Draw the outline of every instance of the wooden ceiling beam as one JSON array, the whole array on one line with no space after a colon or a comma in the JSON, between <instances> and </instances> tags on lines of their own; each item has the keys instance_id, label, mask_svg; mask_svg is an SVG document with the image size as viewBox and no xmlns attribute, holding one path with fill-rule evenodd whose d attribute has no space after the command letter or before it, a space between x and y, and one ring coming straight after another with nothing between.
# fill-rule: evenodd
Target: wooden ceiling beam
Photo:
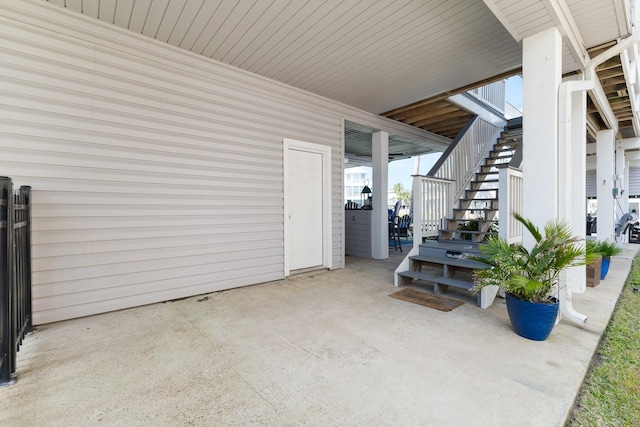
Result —
<instances>
[{"instance_id":1,"label":"wooden ceiling beam","mask_svg":"<svg viewBox=\"0 0 640 427\"><path fill-rule=\"evenodd\" d=\"M417 122L411 125L420 127L429 126L437 126L441 123L446 123L454 120L469 119L473 116L469 113L463 110L459 110L459 111L436 117Z\"/></svg>"},{"instance_id":2,"label":"wooden ceiling beam","mask_svg":"<svg viewBox=\"0 0 640 427\"><path fill-rule=\"evenodd\" d=\"M617 77L624 76L624 73L621 67L619 68L612 69L608 70L605 70L601 72L597 72L598 77L601 81L604 79L614 78Z\"/></svg>"},{"instance_id":3,"label":"wooden ceiling beam","mask_svg":"<svg viewBox=\"0 0 640 427\"><path fill-rule=\"evenodd\" d=\"M455 131L457 135L457 133L468 123L468 120L461 120L457 121L453 121L446 124L442 124L441 126L436 127L432 127L432 132L438 133Z\"/></svg>"},{"instance_id":4,"label":"wooden ceiling beam","mask_svg":"<svg viewBox=\"0 0 640 427\"><path fill-rule=\"evenodd\" d=\"M420 120L410 121L405 122L407 123L416 126L420 127L453 119L461 117L466 117L471 115L466 110L458 109L453 111L424 118Z\"/></svg>"},{"instance_id":5,"label":"wooden ceiling beam","mask_svg":"<svg viewBox=\"0 0 640 427\"><path fill-rule=\"evenodd\" d=\"M414 123L423 120L435 117L441 116L459 111L461 110L458 106L448 103L446 107L442 107L434 109L432 108L426 108L420 111L416 111L413 115L408 115L401 120L407 123Z\"/></svg>"}]
</instances>

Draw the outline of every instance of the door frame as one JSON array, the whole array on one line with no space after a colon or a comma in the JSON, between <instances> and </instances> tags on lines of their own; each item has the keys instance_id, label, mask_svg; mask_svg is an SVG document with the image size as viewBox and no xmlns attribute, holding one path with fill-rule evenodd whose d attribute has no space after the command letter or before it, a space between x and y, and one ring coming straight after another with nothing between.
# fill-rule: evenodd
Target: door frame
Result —
<instances>
[{"instance_id":1,"label":"door frame","mask_svg":"<svg viewBox=\"0 0 640 427\"><path fill-rule=\"evenodd\" d=\"M291 198L289 182L290 168L290 150L304 151L316 154L320 154L322 157L322 224L323 229L322 238L323 249L322 262L322 267L332 269L332 225L331 214L332 210L331 201L331 147L292 139L283 138L283 158L284 172L283 176L284 192L284 277L289 276L290 255L289 240L290 229L289 216L290 214L289 209Z\"/></svg>"}]
</instances>

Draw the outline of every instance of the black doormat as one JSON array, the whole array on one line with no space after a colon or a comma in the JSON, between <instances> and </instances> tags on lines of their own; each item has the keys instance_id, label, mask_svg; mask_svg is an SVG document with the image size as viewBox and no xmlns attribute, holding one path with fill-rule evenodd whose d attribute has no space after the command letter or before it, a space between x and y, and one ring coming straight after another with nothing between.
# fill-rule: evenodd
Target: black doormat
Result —
<instances>
[{"instance_id":1,"label":"black doormat","mask_svg":"<svg viewBox=\"0 0 640 427\"><path fill-rule=\"evenodd\" d=\"M400 291L389 295L391 297L421 305L443 311L448 312L461 305L465 302L442 296L433 295L433 294L416 290L411 288L405 288Z\"/></svg>"}]
</instances>

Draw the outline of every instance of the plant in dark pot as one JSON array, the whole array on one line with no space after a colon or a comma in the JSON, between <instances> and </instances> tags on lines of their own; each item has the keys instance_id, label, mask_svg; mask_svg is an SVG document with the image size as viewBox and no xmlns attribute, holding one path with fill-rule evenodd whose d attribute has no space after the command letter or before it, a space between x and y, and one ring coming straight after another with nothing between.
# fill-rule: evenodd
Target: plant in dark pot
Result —
<instances>
[{"instance_id":1,"label":"plant in dark pot","mask_svg":"<svg viewBox=\"0 0 640 427\"><path fill-rule=\"evenodd\" d=\"M563 221L550 221L544 227L544 234L529 220L514 212L514 216L535 239L535 244L530 250L521 245L511 245L505 240L498 237L489 237L481 248L483 257L474 257L475 260L485 263L487 268L474 271L475 283L474 290L478 291L486 286L497 285L505 291L508 314L514 330L519 335L532 340L543 341L549 336L555 324L559 306L559 301L553 294L557 289L560 272L566 268L585 264L586 251L579 238L572 235L570 227Z\"/></svg>"},{"instance_id":2,"label":"plant in dark pot","mask_svg":"<svg viewBox=\"0 0 640 427\"><path fill-rule=\"evenodd\" d=\"M598 251L598 241L589 239L585 243L586 255L588 260L586 268L586 285L590 287L595 287L600 283L601 277L602 257Z\"/></svg>"},{"instance_id":3,"label":"plant in dark pot","mask_svg":"<svg viewBox=\"0 0 640 427\"><path fill-rule=\"evenodd\" d=\"M611 257L620 254L622 250L621 248L617 246L611 241L606 240L597 242L595 249L595 252L599 253L602 257L601 276L600 275L601 280L604 280L609 270L610 262Z\"/></svg>"}]
</instances>

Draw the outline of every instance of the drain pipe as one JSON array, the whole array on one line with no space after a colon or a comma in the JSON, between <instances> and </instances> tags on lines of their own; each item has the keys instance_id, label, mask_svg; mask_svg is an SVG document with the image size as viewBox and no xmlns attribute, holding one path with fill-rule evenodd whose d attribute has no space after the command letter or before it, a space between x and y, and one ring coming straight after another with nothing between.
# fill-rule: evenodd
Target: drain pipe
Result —
<instances>
[{"instance_id":1,"label":"drain pipe","mask_svg":"<svg viewBox=\"0 0 640 427\"><path fill-rule=\"evenodd\" d=\"M571 98L574 92L593 90L595 86L595 81L597 77L595 70L597 66L616 55L620 55L625 50L640 41L640 32L636 32L587 62L585 68L583 80L576 80L561 82L559 89L559 100L558 137L559 156L568 161L571 138L571 117L572 105ZM586 322L587 316L576 311L572 305L571 290L566 286L562 286L560 290L560 306L562 315L569 320L583 326ZM600 102L606 121L616 133L618 128L617 119L608 102ZM562 187L559 192L560 200L569 200L566 188Z\"/></svg>"}]
</instances>

